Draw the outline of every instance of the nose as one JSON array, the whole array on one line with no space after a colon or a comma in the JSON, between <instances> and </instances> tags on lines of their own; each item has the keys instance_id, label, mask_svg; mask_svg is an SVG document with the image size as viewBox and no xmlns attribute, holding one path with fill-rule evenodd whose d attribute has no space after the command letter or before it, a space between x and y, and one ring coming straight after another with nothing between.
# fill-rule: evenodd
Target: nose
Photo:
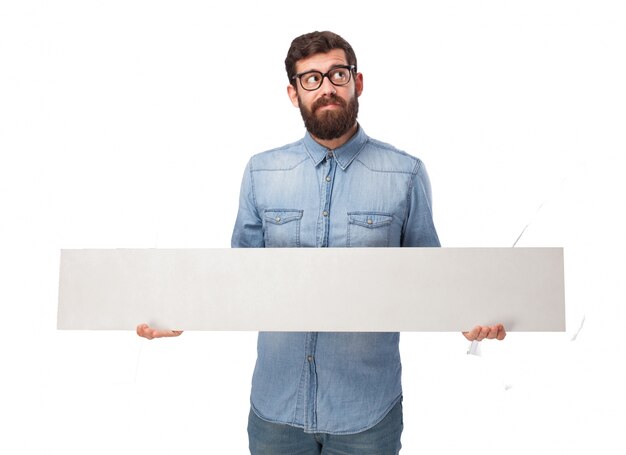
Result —
<instances>
[{"instance_id":1,"label":"nose","mask_svg":"<svg viewBox=\"0 0 626 455\"><path fill-rule=\"evenodd\" d=\"M319 89L322 93L324 95L336 94L336 88L331 82L328 75L324 75L322 80L322 84Z\"/></svg>"}]
</instances>

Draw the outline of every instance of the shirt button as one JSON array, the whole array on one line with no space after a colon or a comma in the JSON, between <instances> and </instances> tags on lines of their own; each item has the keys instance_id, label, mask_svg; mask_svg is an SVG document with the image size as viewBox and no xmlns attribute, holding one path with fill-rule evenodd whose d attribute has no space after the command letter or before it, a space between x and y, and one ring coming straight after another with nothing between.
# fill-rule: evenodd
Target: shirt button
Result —
<instances>
[{"instance_id":1,"label":"shirt button","mask_svg":"<svg viewBox=\"0 0 626 455\"><path fill-rule=\"evenodd\" d=\"M276 217L275 220L276 222L280 222L281 220L281 218L280 217Z\"/></svg>"},{"instance_id":2,"label":"shirt button","mask_svg":"<svg viewBox=\"0 0 626 455\"><path fill-rule=\"evenodd\" d=\"M333 157L333 152L331 151L328 152L328 157L331 158Z\"/></svg>"},{"instance_id":3,"label":"shirt button","mask_svg":"<svg viewBox=\"0 0 626 455\"><path fill-rule=\"evenodd\" d=\"M327 217L328 216L328 212L327 211L323 211L323 213L322 213L324 217Z\"/></svg>"},{"instance_id":4,"label":"shirt button","mask_svg":"<svg viewBox=\"0 0 626 455\"><path fill-rule=\"evenodd\" d=\"M331 181L331 177L329 176L327 176L325 180L328 182L330 182Z\"/></svg>"},{"instance_id":5,"label":"shirt button","mask_svg":"<svg viewBox=\"0 0 626 455\"><path fill-rule=\"evenodd\" d=\"M367 222L368 225L372 225L373 223L374 222L370 219L368 219Z\"/></svg>"},{"instance_id":6,"label":"shirt button","mask_svg":"<svg viewBox=\"0 0 626 455\"><path fill-rule=\"evenodd\" d=\"M313 361L313 356L308 356L307 359L310 363L311 362Z\"/></svg>"}]
</instances>

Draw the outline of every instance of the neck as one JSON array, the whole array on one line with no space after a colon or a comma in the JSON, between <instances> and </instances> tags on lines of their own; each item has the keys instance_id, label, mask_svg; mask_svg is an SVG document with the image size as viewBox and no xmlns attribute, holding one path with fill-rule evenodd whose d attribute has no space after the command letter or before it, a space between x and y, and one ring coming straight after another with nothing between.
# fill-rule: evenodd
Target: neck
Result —
<instances>
[{"instance_id":1,"label":"neck","mask_svg":"<svg viewBox=\"0 0 626 455\"><path fill-rule=\"evenodd\" d=\"M311 135L316 142L330 150L333 150L338 148L345 144L348 140L352 138L356 132L358 128L357 122L345 133L341 136L337 138L328 140L319 139L313 135Z\"/></svg>"}]
</instances>

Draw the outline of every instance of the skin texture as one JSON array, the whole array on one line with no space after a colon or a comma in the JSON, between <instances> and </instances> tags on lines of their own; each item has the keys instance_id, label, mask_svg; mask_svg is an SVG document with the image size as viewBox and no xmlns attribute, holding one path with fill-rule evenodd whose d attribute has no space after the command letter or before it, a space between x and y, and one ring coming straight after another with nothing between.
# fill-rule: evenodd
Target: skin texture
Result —
<instances>
[{"instance_id":1,"label":"skin texture","mask_svg":"<svg viewBox=\"0 0 626 455\"><path fill-rule=\"evenodd\" d=\"M363 90L363 77L362 73L355 73L347 85L343 86L335 86L326 77L319 89L312 91L303 90L296 80L296 86L290 84L287 88L288 95L294 107L311 110L313 105L321 98L341 97L347 104L354 97L359 97ZM296 62L296 74L314 70L325 73L334 66L347 64L344 50L334 49L327 53L318 53ZM476 326L470 331L462 333L468 341L481 341L485 339L503 340L507 334L502 323L491 326ZM137 325L136 331L139 336L151 340L157 338L178 337L184 332L175 330L158 330L150 327L146 324ZM312 136L316 141L330 150L336 149L348 141L355 133L358 127L356 122L346 133L335 139L325 140ZM340 105L331 103L322 107L318 111L337 109L345 109Z\"/></svg>"}]
</instances>

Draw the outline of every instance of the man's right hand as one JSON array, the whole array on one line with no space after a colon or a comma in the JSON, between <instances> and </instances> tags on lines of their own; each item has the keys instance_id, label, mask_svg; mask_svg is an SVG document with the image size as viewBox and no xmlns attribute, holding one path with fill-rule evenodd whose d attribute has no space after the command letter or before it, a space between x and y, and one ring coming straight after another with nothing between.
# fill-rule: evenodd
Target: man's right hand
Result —
<instances>
[{"instance_id":1,"label":"man's right hand","mask_svg":"<svg viewBox=\"0 0 626 455\"><path fill-rule=\"evenodd\" d=\"M139 336L150 340L155 338L170 337L175 337L181 335L184 331L168 330L159 330L149 327L149 325L144 323L137 326L136 332Z\"/></svg>"}]
</instances>

